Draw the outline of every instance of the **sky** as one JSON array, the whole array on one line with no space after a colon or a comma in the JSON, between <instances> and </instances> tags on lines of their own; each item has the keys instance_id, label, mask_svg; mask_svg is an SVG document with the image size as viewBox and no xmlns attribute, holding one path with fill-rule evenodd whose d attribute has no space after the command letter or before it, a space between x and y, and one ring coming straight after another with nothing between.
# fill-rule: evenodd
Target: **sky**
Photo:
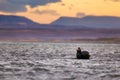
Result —
<instances>
[{"instance_id":1,"label":"sky","mask_svg":"<svg viewBox=\"0 0 120 80\"><path fill-rule=\"evenodd\" d=\"M120 0L0 0L0 14L7 15L12 15L23 16L28 18L36 22L43 24L48 24L54 21L63 16L72 17L77 17L79 18L90 15L97 16L115 16L120 17Z\"/></svg>"}]
</instances>

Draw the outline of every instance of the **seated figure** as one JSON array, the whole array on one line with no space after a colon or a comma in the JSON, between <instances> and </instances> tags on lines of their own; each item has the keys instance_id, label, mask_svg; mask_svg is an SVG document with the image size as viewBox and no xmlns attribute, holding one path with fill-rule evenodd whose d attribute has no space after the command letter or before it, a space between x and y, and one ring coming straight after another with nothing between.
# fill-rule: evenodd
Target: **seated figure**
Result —
<instances>
[{"instance_id":1,"label":"seated figure","mask_svg":"<svg viewBox=\"0 0 120 80\"><path fill-rule=\"evenodd\" d=\"M82 48L78 47L76 56L78 60L79 59L82 57L81 49Z\"/></svg>"}]
</instances>

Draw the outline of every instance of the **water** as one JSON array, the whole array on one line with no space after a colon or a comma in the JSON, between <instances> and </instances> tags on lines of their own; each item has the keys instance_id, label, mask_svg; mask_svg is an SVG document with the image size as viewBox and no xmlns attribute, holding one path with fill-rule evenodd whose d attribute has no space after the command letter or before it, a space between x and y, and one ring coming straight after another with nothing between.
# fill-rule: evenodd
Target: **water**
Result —
<instances>
[{"instance_id":1,"label":"water","mask_svg":"<svg viewBox=\"0 0 120 80\"><path fill-rule=\"evenodd\" d=\"M120 44L111 44L85 43L42 43L22 42L0 42L0 80L120 80ZM76 51L77 47L81 47L83 51L84 50L89 51L91 56L90 60L80 60L76 59Z\"/></svg>"}]
</instances>

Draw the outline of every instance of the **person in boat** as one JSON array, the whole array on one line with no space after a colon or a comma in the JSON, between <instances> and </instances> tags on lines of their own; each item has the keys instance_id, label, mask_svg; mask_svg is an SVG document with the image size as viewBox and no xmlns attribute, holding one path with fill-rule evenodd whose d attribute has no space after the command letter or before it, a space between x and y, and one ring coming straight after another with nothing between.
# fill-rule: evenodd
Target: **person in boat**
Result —
<instances>
[{"instance_id":1,"label":"person in boat","mask_svg":"<svg viewBox=\"0 0 120 80\"><path fill-rule=\"evenodd\" d=\"M82 58L82 52L80 47L78 47L76 56L78 60L79 59Z\"/></svg>"},{"instance_id":2,"label":"person in boat","mask_svg":"<svg viewBox=\"0 0 120 80\"><path fill-rule=\"evenodd\" d=\"M78 54L83 54L81 52L81 48L79 47L78 46L77 53Z\"/></svg>"}]
</instances>

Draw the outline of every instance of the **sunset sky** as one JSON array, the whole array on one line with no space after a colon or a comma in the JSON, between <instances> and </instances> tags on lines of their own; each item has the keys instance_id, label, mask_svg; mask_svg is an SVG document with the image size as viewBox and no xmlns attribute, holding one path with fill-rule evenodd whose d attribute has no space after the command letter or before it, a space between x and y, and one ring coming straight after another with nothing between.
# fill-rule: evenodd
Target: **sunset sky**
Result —
<instances>
[{"instance_id":1,"label":"sunset sky","mask_svg":"<svg viewBox=\"0 0 120 80\"><path fill-rule=\"evenodd\" d=\"M75 17L82 17L90 15L101 16L116 16L120 17L120 0L0 0L0 14L9 15L13 15L24 16L36 22L41 23L50 23L55 20L62 16Z\"/></svg>"}]
</instances>

